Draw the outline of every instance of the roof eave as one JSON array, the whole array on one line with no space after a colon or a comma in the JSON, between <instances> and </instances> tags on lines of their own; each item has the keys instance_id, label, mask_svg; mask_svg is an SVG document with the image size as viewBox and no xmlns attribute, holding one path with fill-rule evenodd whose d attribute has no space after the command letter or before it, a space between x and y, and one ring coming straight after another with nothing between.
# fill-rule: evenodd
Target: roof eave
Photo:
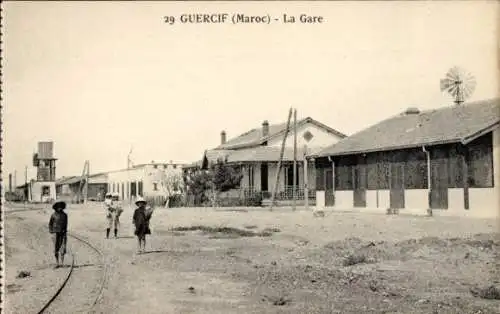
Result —
<instances>
[{"instance_id":1,"label":"roof eave","mask_svg":"<svg viewBox=\"0 0 500 314\"><path fill-rule=\"evenodd\" d=\"M320 153L313 155L307 156L310 158L316 158L340 156L353 155L364 154L376 152L391 151L398 150L415 148L425 146L432 146L449 144L454 143L459 143L463 141L460 139L451 139L449 140L435 141L409 145L403 145L386 147L354 151L347 151L332 153Z\"/></svg>"},{"instance_id":2,"label":"roof eave","mask_svg":"<svg viewBox=\"0 0 500 314\"><path fill-rule=\"evenodd\" d=\"M466 145L478 138L492 131L500 125L500 121L497 121L491 125L476 132L462 139L461 142L464 145Z\"/></svg>"}]
</instances>

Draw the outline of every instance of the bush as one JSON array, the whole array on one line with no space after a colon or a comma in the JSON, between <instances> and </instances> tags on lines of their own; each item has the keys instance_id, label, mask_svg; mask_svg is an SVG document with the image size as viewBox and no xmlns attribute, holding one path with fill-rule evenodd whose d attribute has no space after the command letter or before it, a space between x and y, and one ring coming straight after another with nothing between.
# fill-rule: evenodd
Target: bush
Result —
<instances>
[{"instance_id":1,"label":"bush","mask_svg":"<svg viewBox=\"0 0 500 314\"><path fill-rule=\"evenodd\" d=\"M361 254L352 254L348 256L347 257L342 264L345 266L352 266L358 264L365 263L367 262L367 258L365 255Z\"/></svg>"}]
</instances>

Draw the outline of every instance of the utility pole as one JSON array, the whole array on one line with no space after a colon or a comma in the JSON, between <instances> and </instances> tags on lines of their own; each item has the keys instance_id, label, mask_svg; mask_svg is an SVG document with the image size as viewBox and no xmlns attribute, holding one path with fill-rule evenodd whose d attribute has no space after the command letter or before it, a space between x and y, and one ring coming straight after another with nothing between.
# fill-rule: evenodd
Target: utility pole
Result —
<instances>
[{"instance_id":1,"label":"utility pole","mask_svg":"<svg viewBox=\"0 0 500 314\"><path fill-rule=\"evenodd\" d=\"M282 163L286 141L286 139L289 133L290 126L290 122L292 115L292 108L290 108L285 132L283 139L280 155L280 157L278 163L276 178L271 200L270 211L272 211L275 199L277 187L278 187Z\"/></svg>"},{"instance_id":2,"label":"utility pole","mask_svg":"<svg viewBox=\"0 0 500 314\"><path fill-rule=\"evenodd\" d=\"M293 188L292 192L293 200L293 209L295 212L296 208L297 184L296 185L297 177L297 111L298 110L294 109L294 136L293 157Z\"/></svg>"},{"instance_id":3,"label":"utility pole","mask_svg":"<svg viewBox=\"0 0 500 314\"><path fill-rule=\"evenodd\" d=\"M25 166L25 192L26 190L25 195L26 199L25 200L25 205L27 200L28 202L29 198L30 192L30 187L28 185L28 176L27 174L28 170L28 166Z\"/></svg>"}]
</instances>

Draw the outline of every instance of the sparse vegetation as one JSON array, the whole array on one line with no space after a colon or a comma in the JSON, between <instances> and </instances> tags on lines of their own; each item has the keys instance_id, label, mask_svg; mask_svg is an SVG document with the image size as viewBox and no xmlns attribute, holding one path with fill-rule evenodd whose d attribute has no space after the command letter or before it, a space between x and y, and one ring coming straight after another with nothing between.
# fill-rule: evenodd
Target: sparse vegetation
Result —
<instances>
[{"instance_id":1,"label":"sparse vegetation","mask_svg":"<svg viewBox=\"0 0 500 314\"><path fill-rule=\"evenodd\" d=\"M472 295L483 299L496 300L500 300L500 289L493 285L490 286L485 288L474 288L470 290Z\"/></svg>"},{"instance_id":2,"label":"sparse vegetation","mask_svg":"<svg viewBox=\"0 0 500 314\"><path fill-rule=\"evenodd\" d=\"M357 264L366 263L368 260L365 254L351 254L347 256L343 262L343 265L347 267L348 266L352 266Z\"/></svg>"},{"instance_id":3,"label":"sparse vegetation","mask_svg":"<svg viewBox=\"0 0 500 314\"><path fill-rule=\"evenodd\" d=\"M182 227L184 226L172 228L172 231L184 232L189 231L201 231L208 234L223 234L231 236L244 237L269 237L274 233L271 231L265 230L261 232L257 232L229 227L212 227L208 226L196 225L197 226Z\"/></svg>"},{"instance_id":4,"label":"sparse vegetation","mask_svg":"<svg viewBox=\"0 0 500 314\"><path fill-rule=\"evenodd\" d=\"M32 274L28 271L20 271L17 276L17 278L24 278L32 276L30 275Z\"/></svg>"}]
</instances>

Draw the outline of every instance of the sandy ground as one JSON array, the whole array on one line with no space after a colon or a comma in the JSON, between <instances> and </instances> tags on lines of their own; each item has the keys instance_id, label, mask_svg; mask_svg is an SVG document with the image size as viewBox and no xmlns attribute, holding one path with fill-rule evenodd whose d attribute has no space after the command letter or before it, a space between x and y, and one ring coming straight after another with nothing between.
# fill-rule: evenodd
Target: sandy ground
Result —
<instances>
[{"instance_id":1,"label":"sandy ground","mask_svg":"<svg viewBox=\"0 0 500 314\"><path fill-rule=\"evenodd\" d=\"M105 222L102 206L69 206L70 231L86 236L105 253L109 275L97 313L500 313L500 301L484 299L474 295L478 289L493 286L500 288L500 236L497 222L490 220L443 217L413 217L344 213L329 213L323 218L314 218L310 212L270 212L263 210L247 212L225 212L208 209L156 209L152 223L152 234L148 239L147 254L137 255L131 222L132 208L124 210L119 239L105 239ZM7 214L6 227L7 254L7 305L13 314L30 300L38 299L32 297L40 278L52 277L55 283L63 273L49 270L50 254L40 254L50 246L46 226L51 210L34 212ZM30 277L22 279L15 276L22 267L32 272ZM38 292L50 293L38 283ZM31 239L37 239L39 244L29 246ZM346 265L350 255L353 265ZM35 253L39 261L32 262Z\"/></svg>"}]
</instances>

